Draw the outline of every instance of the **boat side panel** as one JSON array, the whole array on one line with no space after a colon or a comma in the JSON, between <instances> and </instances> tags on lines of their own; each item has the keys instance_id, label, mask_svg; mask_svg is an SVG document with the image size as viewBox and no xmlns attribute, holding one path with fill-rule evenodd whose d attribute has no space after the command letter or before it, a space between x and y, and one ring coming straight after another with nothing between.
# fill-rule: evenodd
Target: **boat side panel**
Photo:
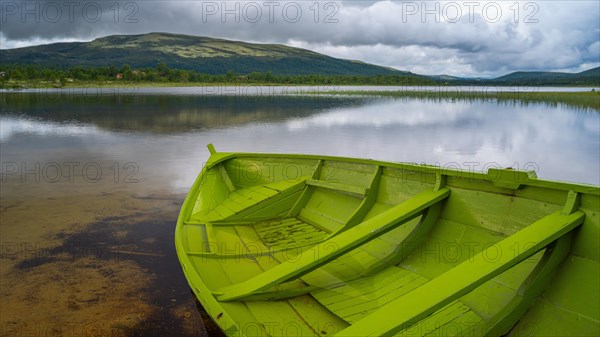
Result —
<instances>
[{"instance_id":1,"label":"boat side panel","mask_svg":"<svg viewBox=\"0 0 600 337\"><path fill-rule=\"evenodd\" d=\"M576 231L571 250L572 255L585 257L599 263L600 261L600 196L592 195L582 195L580 203L581 204L580 208L586 215L583 226Z\"/></svg>"},{"instance_id":2,"label":"boat side panel","mask_svg":"<svg viewBox=\"0 0 600 337\"><path fill-rule=\"evenodd\" d=\"M600 264L596 261L576 256L570 255L565 260L562 266L556 273L549 287L545 292L535 303L512 330L511 334L517 336L600 336L600 296L597 288L600 283Z\"/></svg>"},{"instance_id":3,"label":"boat side panel","mask_svg":"<svg viewBox=\"0 0 600 337\"><path fill-rule=\"evenodd\" d=\"M526 332L530 335L557 336L573 335L584 336L600 336L600 293L598 289L600 282L600 196L587 194L581 196L580 209L586 215L583 225L575 231L570 254L556 273L549 287L517 324L512 331L516 333Z\"/></svg>"},{"instance_id":4,"label":"boat side panel","mask_svg":"<svg viewBox=\"0 0 600 337\"><path fill-rule=\"evenodd\" d=\"M211 248L210 241L206 227L203 223L202 225L188 225L183 228L184 234L182 242L184 248L186 252L208 252Z\"/></svg>"},{"instance_id":5,"label":"boat side panel","mask_svg":"<svg viewBox=\"0 0 600 337\"><path fill-rule=\"evenodd\" d=\"M520 197L508 194L500 194L485 190L475 190L453 187L452 193L445 206L442 217L465 225L490 231L506 235L510 235L529 225L539 219L549 214L562 208L562 204L557 204ZM563 192L566 200L566 192Z\"/></svg>"},{"instance_id":6,"label":"boat side panel","mask_svg":"<svg viewBox=\"0 0 600 337\"><path fill-rule=\"evenodd\" d=\"M583 318L588 318L595 319L597 323L600 316L600 293L592 290L597 289L600 284L600 271L598 262L572 255L568 256L562 267L554 277L551 288L543 297L543 299L559 307L567 309L578 313Z\"/></svg>"},{"instance_id":7,"label":"boat side panel","mask_svg":"<svg viewBox=\"0 0 600 337\"><path fill-rule=\"evenodd\" d=\"M233 158L224 163L225 168L231 180L236 188L242 188L273 183L281 181L295 181L310 177L315 169L318 161L311 159L292 159L264 157L248 158Z\"/></svg>"},{"instance_id":8,"label":"boat side panel","mask_svg":"<svg viewBox=\"0 0 600 337\"><path fill-rule=\"evenodd\" d=\"M369 186L372 176L375 172L376 166L372 165L356 163L337 161L324 161L319 178L320 180L334 183L342 183L348 185L356 186L365 188Z\"/></svg>"},{"instance_id":9,"label":"boat side panel","mask_svg":"<svg viewBox=\"0 0 600 337\"><path fill-rule=\"evenodd\" d=\"M398 162L386 162L377 160L330 156L298 154L275 154L271 153L267 154L257 153L218 153L218 155L227 158L233 157L244 158L256 157L261 158L267 157L272 158L284 158L287 160L294 160L298 159L305 160L309 159L318 160L327 160L356 163L374 165L378 165L403 170L412 174L421 175L435 183L436 174L442 174L448 176L448 186L453 186L452 181L458 179L462 185L469 181L477 183L480 181L493 181L499 177L495 174L480 172L476 169L473 171L467 171L430 165ZM533 186L556 191L563 191L567 192L571 190L581 193L600 196L600 190L598 186L556 181L543 180L535 178L530 178L528 174L522 175L523 171L519 171L515 170L514 176L520 186ZM498 193L515 194L514 190L506 188L496 187Z\"/></svg>"},{"instance_id":10,"label":"boat side panel","mask_svg":"<svg viewBox=\"0 0 600 337\"><path fill-rule=\"evenodd\" d=\"M422 181L418 179L421 175L408 175L402 176L401 173L396 170L386 168L383 171L377 197L377 203L392 205L397 205L426 190L432 190L434 186L434 182ZM417 178L416 180L412 178Z\"/></svg>"},{"instance_id":11,"label":"boat side panel","mask_svg":"<svg viewBox=\"0 0 600 337\"><path fill-rule=\"evenodd\" d=\"M187 215L188 217L192 214L202 212L206 212L214 208L227 198L230 191L226 184L225 179L222 174L220 167L217 165L207 170L203 171L199 178L199 183L197 186L197 190L189 192L191 194L196 193L193 207L191 213Z\"/></svg>"}]
</instances>

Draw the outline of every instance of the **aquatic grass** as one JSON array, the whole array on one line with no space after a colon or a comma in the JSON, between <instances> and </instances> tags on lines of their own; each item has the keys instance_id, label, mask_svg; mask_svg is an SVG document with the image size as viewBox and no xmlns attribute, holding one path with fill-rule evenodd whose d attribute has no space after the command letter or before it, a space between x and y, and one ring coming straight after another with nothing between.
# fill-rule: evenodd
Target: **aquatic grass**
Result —
<instances>
[{"instance_id":1,"label":"aquatic grass","mask_svg":"<svg viewBox=\"0 0 600 337\"><path fill-rule=\"evenodd\" d=\"M499 103L518 103L523 105L542 103L554 106L564 105L578 108L589 109L600 111L600 91L578 92L542 92L526 91L494 92L472 91L458 91L445 87L439 87L439 90L425 91L410 91L406 90L386 91L343 90L311 93L317 95L329 95L370 96L428 100L441 103L446 102L463 102L486 101L495 101Z\"/></svg>"},{"instance_id":2,"label":"aquatic grass","mask_svg":"<svg viewBox=\"0 0 600 337\"><path fill-rule=\"evenodd\" d=\"M301 87L306 86L314 88L319 86L311 83L282 83L260 82L253 83L201 82L191 82L117 81L113 80L99 81L76 81L72 83L62 83L58 86L55 82L31 80L27 81L8 81L0 84L0 89L4 89L9 92L13 90L57 88L66 89L93 88L119 89L126 93L135 94L139 88L166 87L232 87L247 88L255 86L286 87L298 87L297 92L287 90L284 94L290 95L335 96L356 96L389 97L407 99L419 99L442 103L451 102L495 101L499 103L510 104L536 104L541 103L553 106L562 105L579 108L600 111L600 91L574 92L544 92L536 87L521 87L511 91L485 91L481 90L477 87L458 88L453 86L431 86L432 90L344 90L344 86L336 86L340 90L320 91L310 90L306 91Z\"/></svg>"}]
</instances>

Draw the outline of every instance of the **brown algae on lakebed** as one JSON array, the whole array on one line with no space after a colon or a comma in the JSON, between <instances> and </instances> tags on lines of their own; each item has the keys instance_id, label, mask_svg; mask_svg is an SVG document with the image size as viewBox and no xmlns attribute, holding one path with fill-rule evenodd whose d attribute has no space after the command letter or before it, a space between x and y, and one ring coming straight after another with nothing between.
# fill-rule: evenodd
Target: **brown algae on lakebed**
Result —
<instances>
[{"instance_id":1,"label":"brown algae on lakebed","mask_svg":"<svg viewBox=\"0 0 600 337\"><path fill-rule=\"evenodd\" d=\"M161 335L199 336L208 334L178 264L172 241L174 226L183 195L161 194L147 192L101 191L94 189L74 194L45 192L37 196L13 193L23 186L8 186L3 183L0 204L0 230L2 247L0 265L0 317L1 321L0 336L42 335L47 336L136 336Z\"/></svg>"}]
</instances>

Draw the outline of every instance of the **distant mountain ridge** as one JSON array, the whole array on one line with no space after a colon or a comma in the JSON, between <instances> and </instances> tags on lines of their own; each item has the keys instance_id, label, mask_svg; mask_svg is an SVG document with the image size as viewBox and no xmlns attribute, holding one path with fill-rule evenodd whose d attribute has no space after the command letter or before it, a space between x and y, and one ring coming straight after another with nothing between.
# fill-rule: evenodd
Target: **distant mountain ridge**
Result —
<instances>
[{"instance_id":1,"label":"distant mountain ridge","mask_svg":"<svg viewBox=\"0 0 600 337\"><path fill-rule=\"evenodd\" d=\"M551 72L529 72L521 71L515 72L493 79L493 82L504 85L508 85L519 84L525 82L531 85L546 85L550 83L553 85L600 85L600 67L589 69L589 70L577 73Z\"/></svg>"},{"instance_id":2,"label":"distant mountain ridge","mask_svg":"<svg viewBox=\"0 0 600 337\"><path fill-rule=\"evenodd\" d=\"M450 85L486 85L509 86L600 86L600 67L599 67L576 73L552 72L528 71L517 71L495 78L463 78L443 75L439 76L431 76L431 78Z\"/></svg>"},{"instance_id":3,"label":"distant mountain ridge","mask_svg":"<svg viewBox=\"0 0 600 337\"><path fill-rule=\"evenodd\" d=\"M115 35L99 38L89 42L58 43L7 50L0 50L0 59L3 64L33 64L63 67L78 66L121 66L128 63L132 68L156 67L157 63L164 62L171 68L190 70L208 74L223 74L230 70L240 75L255 72L271 73L275 75L309 75L313 74L332 75L362 75L366 76L385 75L399 75L418 76L410 73L357 61L339 59L307 50L283 45L271 44L257 44L206 37L164 33L151 33L139 35Z\"/></svg>"},{"instance_id":4,"label":"distant mountain ridge","mask_svg":"<svg viewBox=\"0 0 600 337\"><path fill-rule=\"evenodd\" d=\"M120 67L126 64L133 68L154 68L157 64L162 62L172 69L194 70L199 73L218 75L231 71L237 74L248 74L254 72L285 76L314 75L368 76L393 75L402 78L411 78L422 83L435 83L451 85L516 85L539 86L600 86L600 67L577 73L518 71L494 79L476 78L463 78L446 75L437 75L427 76L362 62L335 58L304 49L277 44L258 44L199 36L165 33L149 33L137 35L115 35L99 38L89 42L58 43L20 48L0 50L0 64L34 65L65 68L77 66L89 67L110 66Z\"/></svg>"}]
</instances>

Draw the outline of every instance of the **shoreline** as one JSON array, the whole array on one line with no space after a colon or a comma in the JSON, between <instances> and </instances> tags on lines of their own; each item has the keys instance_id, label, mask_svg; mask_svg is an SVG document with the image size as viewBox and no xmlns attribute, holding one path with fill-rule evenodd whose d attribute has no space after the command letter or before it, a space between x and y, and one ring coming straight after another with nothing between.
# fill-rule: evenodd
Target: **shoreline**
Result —
<instances>
[{"instance_id":1,"label":"shoreline","mask_svg":"<svg viewBox=\"0 0 600 337\"><path fill-rule=\"evenodd\" d=\"M126 87L149 88L170 88L234 87L330 87L363 87L367 88L380 87L392 88L396 87L401 88L488 88L514 88L523 90L535 88L570 88L593 89L600 90L600 86L580 85L546 85L542 86L524 85L492 84L454 83L419 85L383 84L343 84L321 83L279 83L269 82L259 83L229 82L152 82L120 81L93 81L85 82L81 81L73 82L68 82L63 85L59 85L48 81L22 81L18 82L12 82L0 83L0 90L13 90L17 91L21 90L44 89L75 89L98 88L122 88Z\"/></svg>"}]
</instances>

